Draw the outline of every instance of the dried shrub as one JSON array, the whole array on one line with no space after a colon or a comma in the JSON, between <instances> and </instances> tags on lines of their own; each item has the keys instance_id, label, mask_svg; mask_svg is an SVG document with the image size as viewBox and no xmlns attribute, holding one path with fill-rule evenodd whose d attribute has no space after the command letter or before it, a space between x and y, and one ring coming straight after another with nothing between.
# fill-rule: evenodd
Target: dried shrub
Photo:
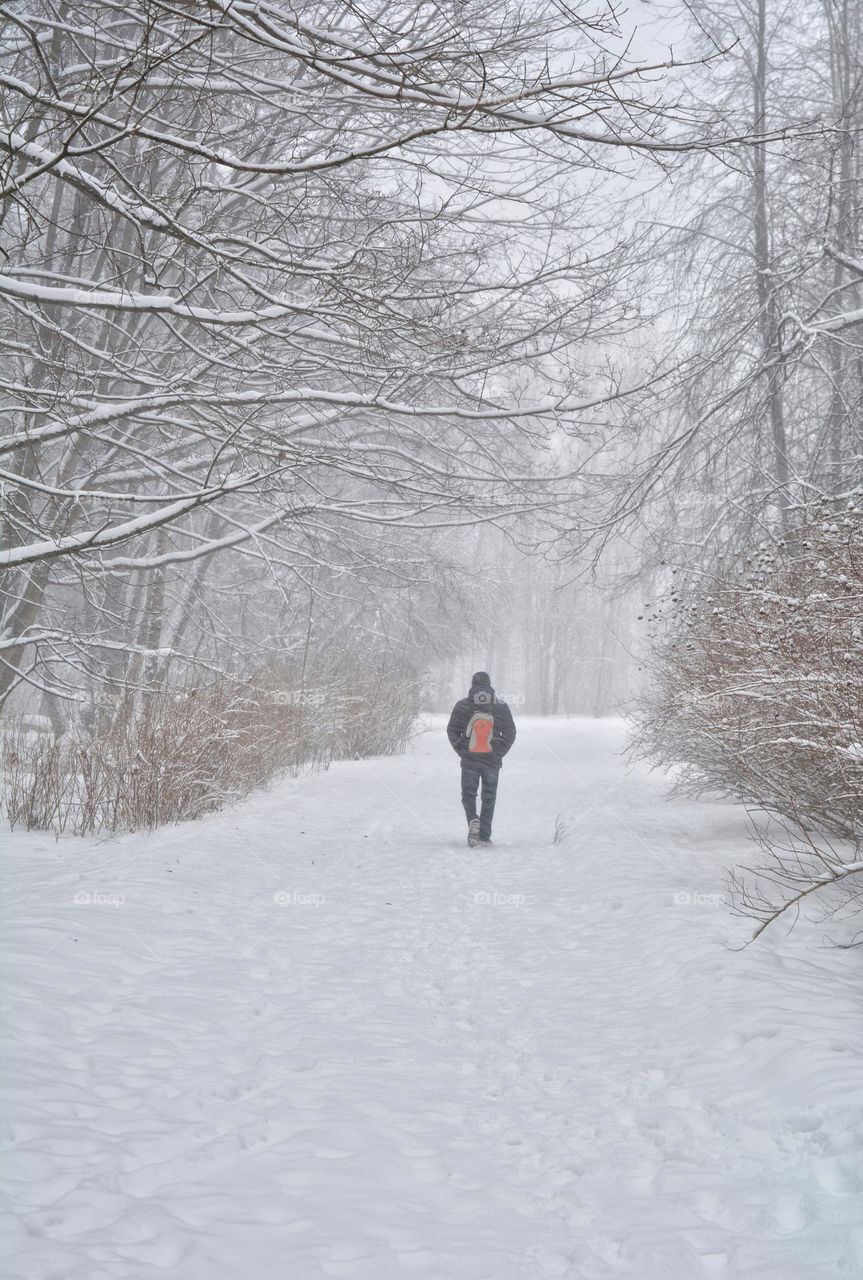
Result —
<instances>
[{"instance_id":1,"label":"dried shrub","mask_svg":"<svg viewBox=\"0 0 863 1280\"><path fill-rule=\"evenodd\" d=\"M368 679L365 684L342 677L299 689L268 671L246 685L220 680L205 686L151 694L118 710L103 707L88 726L78 723L60 737L35 731L23 721L8 721L4 731L4 804L11 825L87 834L91 832L144 829L195 818L222 807L267 784L276 775L306 767L325 767L333 760L404 750L416 713L416 687L408 681Z\"/></svg>"},{"instance_id":2,"label":"dried shrub","mask_svg":"<svg viewBox=\"0 0 863 1280\"><path fill-rule=\"evenodd\" d=\"M863 868L863 515L853 507L839 517L832 513L776 545L764 545L734 569L674 590L651 616L657 637L653 685L639 708L635 751L658 764L676 769L676 790L698 794L709 792L741 799L754 813L753 830L763 858L757 867L735 871L730 881L735 909L760 922L756 933L821 890L840 890L859 906L860 895L854 886Z\"/></svg>"},{"instance_id":3,"label":"dried shrub","mask_svg":"<svg viewBox=\"0 0 863 1280\"><path fill-rule=\"evenodd\" d=\"M678 766L681 789L724 793L795 819L801 816L844 839L863 836L863 516L854 510L800 530L790 541L762 548L736 570L675 592L674 617L657 647L654 683L639 712L639 751L660 764Z\"/></svg>"}]
</instances>

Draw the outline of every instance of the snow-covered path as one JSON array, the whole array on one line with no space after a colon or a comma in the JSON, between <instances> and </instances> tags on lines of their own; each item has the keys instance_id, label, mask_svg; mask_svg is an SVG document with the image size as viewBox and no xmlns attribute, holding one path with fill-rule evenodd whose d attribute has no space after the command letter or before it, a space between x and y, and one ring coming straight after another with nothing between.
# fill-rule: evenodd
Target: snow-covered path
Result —
<instances>
[{"instance_id":1,"label":"snow-covered path","mask_svg":"<svg viewBox=\"0 0 863 1280\"><path fill-rule=\"evenodd\" d=\"M15 835L7 878L5 974L13 1005L6 1022L3 1274L11 1280L314 1280L531 1280L553 1275L580 1280L853 1280L863 1274L863 1042L859 1002L862 953L824 948L815 929L732 951L751 928L701 896L722 892L722 869L744 849L745 822L735 807L663 801L661 780L623 767L617 722L521 720L519 741L503 772L493 851L464 848L456 763L435 720L406 757L341 764L322 774L285 782L231 811L179 828L102 843Z\"/></svg>"}]
</instances>

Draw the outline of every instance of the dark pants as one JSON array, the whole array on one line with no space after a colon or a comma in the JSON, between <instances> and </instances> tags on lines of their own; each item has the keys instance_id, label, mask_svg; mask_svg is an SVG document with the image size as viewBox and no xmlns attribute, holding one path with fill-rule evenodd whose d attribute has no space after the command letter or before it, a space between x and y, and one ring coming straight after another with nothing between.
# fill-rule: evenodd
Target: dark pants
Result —
<instances>
[{"instance_id":1,"label":"dark pants","mask_svg":"<svg viewBox=\"0 0 863 1280\"><path fill-rule=\"evenodd\" d=\"M485 840L490 839L500 767L466 757L462 759L461 770L461 790L462 802L468 822L477 816L476 803L478 790L481 782L480 838Z\"/></svg>"}]
</instances>

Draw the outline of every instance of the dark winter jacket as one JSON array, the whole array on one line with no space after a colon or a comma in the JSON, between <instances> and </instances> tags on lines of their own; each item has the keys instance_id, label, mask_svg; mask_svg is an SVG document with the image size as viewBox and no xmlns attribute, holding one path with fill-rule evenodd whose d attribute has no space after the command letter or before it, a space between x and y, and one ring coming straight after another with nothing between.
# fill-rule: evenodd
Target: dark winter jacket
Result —
<instances>
[{"instance_id":1,"label":"dark winter jacket","mask_svg":"<svg viewBox=\"0 0 863 1280\"><path fill-rule=\"evenodd\" d=\"M508 705L494 697L494 691L489 684L472 684L468 696L458 701L453 708L447 727L447 736L456 753L461 757L500 767L504 756L510 749L516 739L516 728ZM492 739L493 751L489 753L468 753L466 731L472 716L477 711L487 712L494 720ZM474 696L478 691L492 694L492 701L484 705L475 703Z\"/></svg>"}]
</instances>

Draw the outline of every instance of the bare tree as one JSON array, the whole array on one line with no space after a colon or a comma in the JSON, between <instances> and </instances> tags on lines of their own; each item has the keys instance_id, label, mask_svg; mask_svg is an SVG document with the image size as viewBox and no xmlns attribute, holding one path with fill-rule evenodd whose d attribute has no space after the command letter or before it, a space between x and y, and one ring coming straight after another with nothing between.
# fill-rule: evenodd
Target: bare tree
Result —
<instances>
[{"instance_id":1,"label":"bare tree","mask_svg":"<svg viewBox=\"0 0 863 1280\"><path fill-rule=\"evenodd\" d=\"M657 344L673 344L682 360L683 374L656 405L652 422L607 451L592 524L594 537L621 526L638 531L648 567L661 571L662 561L687 566L787 535L810 519L813 504L827 494L841 507L861 484L859 283L852 246L860 240L860 177L856 143L861 128L861 39L859 6L810 3L790 10L769 0L701 0L690 8L709 47L724 46L730 52L708 72L685 72L690 88L722 103L738 131L748 127L773 135L774 142L724 155L693 155L682 163L686 176L670 201L663 190L645 209L656 235L642 276L642 292L658 298Z\"/></svg>"},{"instance_id":2,"label":"bare tree","mask_svg":"<svg viewBox=\"0 0 863 1280\"><path fill-rule=\"evenodd\" d=\"M574 238L592 217L592 184L577 177L618 156L667 156L720 141L712 113L670 102L642 82L663 69L634 66L619 50L613 9L582 20L541 3L528 18L504 0L426 6L171 4L158 0L105 5L44 0L34 6L3 5L4 197L0 338L5 350L3 470L7 540L2 694L29 686L56 702L80 700L88 680L151 681L168 660L191 661L214 626L232 646L232 623L200 620L215 581L210 560L229 555L240 583L263 566L277 596L309 567L347 564L332 548L378 536L381 564L399 558L394 531L493 519L547 504L547 478L533 475L529 452L554 429L578 433L591 409L622 394L620 383L597 368L573 369L571 346L624 321L613 287L619 256L610 228L584 251ZM560 175L574 175L564 198Z\"/></svg>"}]
</instances>

